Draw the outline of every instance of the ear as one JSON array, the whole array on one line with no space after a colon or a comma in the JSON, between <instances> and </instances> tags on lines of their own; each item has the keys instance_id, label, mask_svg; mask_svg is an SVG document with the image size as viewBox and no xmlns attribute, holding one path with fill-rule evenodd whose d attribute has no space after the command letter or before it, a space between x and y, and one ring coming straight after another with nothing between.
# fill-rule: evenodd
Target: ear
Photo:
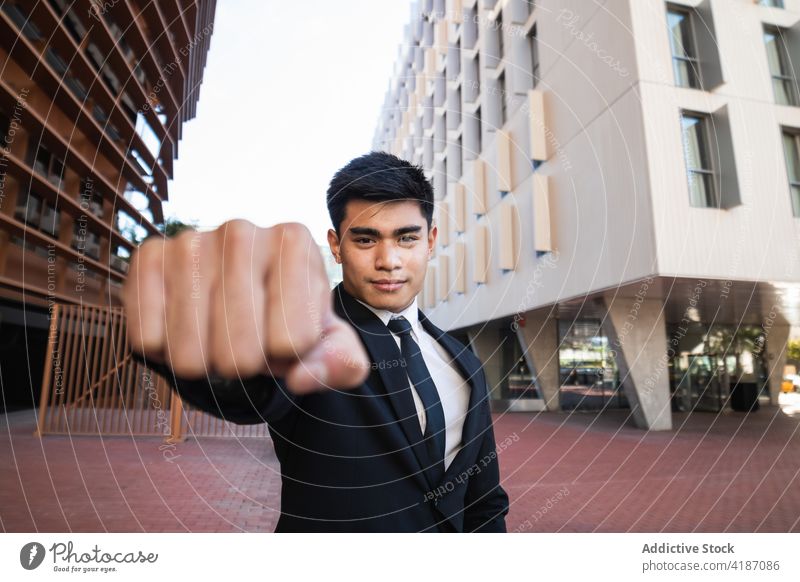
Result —
<instances>
[{"instance_id":1,"label":"ear","mask_svg":"<svg viewBox=\"0 0 800 582\"><path fill-rule=\"evenodd\" d=\"M434 222L428 232L428 244L429 258L434 251L438 234L438 228Z\"/></svg>"},{"instance_id":2,"label":"ear","mask_svg":"<svg viewBox=\"0 0 800 582\"><path fill-rule=\"evenodd\" d=\"M334 229L329 229L327 233L328 244L337 264L341 264L341 258L340 243L339 238Z\"/></svg>"}]
</instances>

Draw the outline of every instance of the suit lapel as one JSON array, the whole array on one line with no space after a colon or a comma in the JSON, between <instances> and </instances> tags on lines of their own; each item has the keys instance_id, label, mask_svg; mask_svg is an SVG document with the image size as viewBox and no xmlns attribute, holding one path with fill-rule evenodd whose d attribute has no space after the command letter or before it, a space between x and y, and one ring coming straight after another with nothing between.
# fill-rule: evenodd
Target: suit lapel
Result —
<instances>
[{"instance_id":1,"label":"suit lapel","mask_svg":"<svg viewBox=\"0 0 800 582\"><path fill-rule=\"evenodd\" d=\"M380 377L398 421L413 452L416 464L412 463L412 474L424 490L429 491L433 488L423 468L430 465L425 448L421 442L422 436L418 416L410 390L408 379L403 367L399 363L402 356L390 331L377 316L347 293L340 284L334 290L334 309L340 317L350 322L360 337L369 354L372 363L383 364L377 366Z\"/></svg>"},{"instance_id":2,"label":"suit lapel","mask_svg":"<svg viewBox=\"0 0 800 582\"><path fill-rule=\"evenodd\" d=\"M462 447L445 472L440 483L430 483L423 468L430 465L426 451L420 441L422 436L415 406L409 392L408 379L401 366L393 365L378 366L378 372L400 425L410 445L416 464L412 463L414 477L426 491L434 491L440 484L448 482L464 470L470 458L467 451L480 442L483 435L480 420L480 403L488 396L479 361L465 347L434 325L420 310L419 318L423 328L443 346L470 387L470 397L466 416L462 430ZM340 283L334 290L334 309L340 317L350 322L360 336L373 363L389 363L402 357L392 334L376 315L356 300L343 289Z\"/></svg>"}]
</instances>

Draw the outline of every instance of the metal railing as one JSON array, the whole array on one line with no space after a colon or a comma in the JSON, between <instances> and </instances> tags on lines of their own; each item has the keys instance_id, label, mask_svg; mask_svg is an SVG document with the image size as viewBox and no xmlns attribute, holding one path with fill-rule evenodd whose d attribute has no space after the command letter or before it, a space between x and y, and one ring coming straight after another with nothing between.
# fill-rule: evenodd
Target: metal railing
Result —
<instances>
[{"instance_id":1,"label":"metal railing","mask_svg":"<svg viewBox=\"0 0 800 582\"><path fill-rule=\"evenodd\" d=\"M236 425L184 404L176 392L170 388L166 380L132 358L125 328L125 316L122 309L83 305L55 304L51 317L36 434L40 436L51 434L90 435L162 436L169 442L183 441L187 437L268 437L267 424Z\"/></svg>"}]
</instances>

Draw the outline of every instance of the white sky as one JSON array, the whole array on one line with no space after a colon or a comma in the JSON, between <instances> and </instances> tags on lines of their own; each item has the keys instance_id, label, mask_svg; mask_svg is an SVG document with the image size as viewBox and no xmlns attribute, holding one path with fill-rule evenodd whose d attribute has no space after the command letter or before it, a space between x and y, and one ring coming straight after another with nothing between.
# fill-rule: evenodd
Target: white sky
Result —
<instances>
[{"instance_id":1,"label":"white sky","mask_svg":"<svg viewBox=\"0 0 800 582\"><path fill-rule=\"evenodd\" d=\"M173 181L169 183L170 202L165 205L165 216L174 216L186 222L196 220L201 227L212 227L232 218L245 218L263 227L286 221L303 221L322 245L330 222L325 204L325 191L333 173L351 159L368 151L411 8L411 0L219 0L212 39L195 118L185 124Z\"/></svg>"}]
</instances>

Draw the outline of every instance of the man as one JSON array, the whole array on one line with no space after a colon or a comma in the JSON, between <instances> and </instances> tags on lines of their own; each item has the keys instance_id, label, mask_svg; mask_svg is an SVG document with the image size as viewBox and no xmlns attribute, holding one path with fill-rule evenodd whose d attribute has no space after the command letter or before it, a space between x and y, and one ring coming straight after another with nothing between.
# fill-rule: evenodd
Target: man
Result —
<instances>
[{"instance_id":1,"label":"man","mask_svg":"<svg viewBox=\"0 0 800 582\"><path fill-rule=\"evenodd\" d=\"M333 290L333 304L322 259L308 230L298 224L282 224L264 230L244 221L232 221L209 233L185 232L172 239L145 242L133 258L123 297L128 314L128 333L134 352L169 379L184 400L218 417L242 424L267 422L282 472L281 513L275 532L305 531L504 532L509 498L501 486L486 381L479 361L467 348L429 322L416 303L437 238L437 227L432 224L433 192L421 169L385 152L374 152L352 160L334 176L326 196L333 227L327 234L332 253L343 269L343 282Z\"/></svg>"}]
</instances>

